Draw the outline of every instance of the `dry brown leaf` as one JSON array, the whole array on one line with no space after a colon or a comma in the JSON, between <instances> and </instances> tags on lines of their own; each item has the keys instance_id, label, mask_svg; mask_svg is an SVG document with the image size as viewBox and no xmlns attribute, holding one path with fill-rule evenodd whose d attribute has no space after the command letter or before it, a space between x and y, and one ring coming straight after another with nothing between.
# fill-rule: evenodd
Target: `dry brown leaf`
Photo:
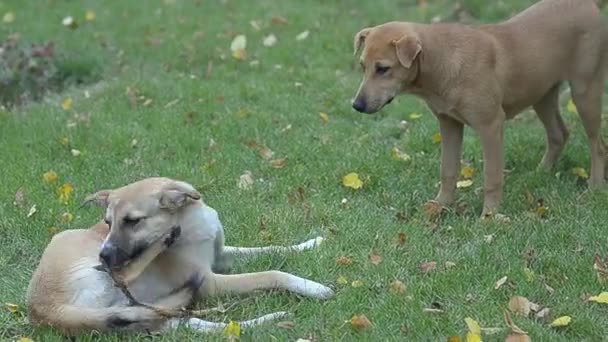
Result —
<instances>
[{"instance_id":1,"label":"dry brown leaf","mask_svg":"<svg viewBox=\"0 0 608 342\"><path fill-rule=\"evenodd\" d=\"M359 315L356 315L351 318L349 322L354 329L360 331L370 328L372 325L371 321L363 314Z\"/></svg>"},{"instance_id":2,"label":"dry brown leaf","mask_svg":"<svg viewBox=\"0 0 608 342\"><path fill-rule=\"evenodd\" d=\"M270 165L274 168L279 169L284 168L286 164L287 158L278 158L280 159L276 159L270 160Z\"/></svg>"},{"instance_id":3,"label":"dry brown leaf","mask_svg":"<svg viewBox=\"0 0 608 342\"><path fill-rule=\"evenodd\" d=\"M253 177L251 172L249 171L245 171L244 174L239 177L239 180L237 184L240 189L246 190L251 188L254 183Z\"/></svg>"},{"instance_id":4,"label":"dry brown leaf","mask_svg":"<svg viewBox=\"0 0 608 342\"><path fill-rule=\"evenodd\" d=\"M594 254L594 260L593 269L596 271L598 282L603 283L605 283L608 279L608 262L604 259L598 254Z\"/></svg>"},{"instance_id":5,"label":"dry brown leaf","mask_svg":"<svg viewBox=\"0 0 608 342\"><path fill-rule=\"evenodd\" d=\"M285 17L278 15L277 16L273 16L271 19L272 24L279 25L284 25L288 23L288 21Z\"/></svg>"},{"instance_id":6,"label":"dry brown leaf","mask_svg":"<svg viewBox=\"0 0 608 342\"><path fill-rule=\"evenodd\" d=\"M529 342L531 341L530 337L526 334L511 334L506 337L505 342Z\"/></svg>"},{"instance_id":7,"label":"dry brown leaf","mask_svg":"<svg viewBox=\"0 0 608 342\"><path fill-rule=\"evenodd\" d=\"M379 255L378 255L376 251L373 251L371 255L370 253L369 259L370 257L370 261L372 264L377 266L378 265L382 262L382 257Z\"/></svg>"},{"instance_id":8,"label":"dry brown leaf","mask_svg":"<svg viewBox=\"0 0 608 342\"><path fill-rule=\"evenodd\" d=\"M426 202L424 206L424 211L428 218L430 219L434 219L438 217L441 213L443 209L443 208L439 202L432 200L427 202Z\"/></svg>"},{"instance_id":9,"label":"dry brown leaf","mask_svg":"<svg viewBox=\"0 0 608 342\"><path fill-rule=\"evenodd\" d=\"M515 296L510 299L508 306L509 310L514 313L525 316L526 317L530 314L531 310L531 305L530 301L526 298L521 296Z\"/></svg>"},{"instance_id":10,"label":"dry brown leaf","mask_svg":"<svg viewBox=\"0 0 608 342\"><path fill-rule=\"evenodd\" d=\"M13 205L20 207L23 207L25 203L25 192L22 186L21 188L19 188L15 194L14 199Z\"/></svg>"},{"instance_id":11,"label":"dry brown leaf","mask_svg":"<svg viewBox=\"0 0 608 342\"><path fill-rule=\"evenodd\" d=\"M431 262L425 262L420 265L420 270L423 274L427 274L433 271L437 268L437 262L433 261L429 261Z\"/></svg>"},{"instance_id":12,"label":"dry brown leaf","mask_svg":"<svg viewBox=\"0 0 608 342\"><path fill-rule=\"evenodd\" d=\"M462 338L459 336L450 336L449 338L448 336L447 342L462 342Z\"/></svg>"},{"instance_id":13,"label":"dry brown leaf","mask_svg":"<svg viewBox=\"0 0 608 342\"><path fill-rule=\"evenodd\" d=\"M402 233L399 233L397 237L397 241L398 245L403 245L405 244L407 240L407 236L406 234L401 232Z\"/></svg>"},{"instance_id":14,"label":"dry brown leaf","mask_svg":"<svg viewBox=\"0 0 608 342\"><path fill-rule=\"evenodd\" d=\"M507 276L504 276L497 281L495 285L495 290L497 290L505 284L508 278Z\"/></svg>"},{"instance_id":15,"label":"dry brown leaf","mask_svg":"<svg viewBox=\"0 0 608 342\"><path fill-rule=\"evenodd\" d=\"M512 333L517 334L523 335L527 335L527 332L524 331L520 328L514 323L508 310L504 310L504 319L507 326L511 329Z\"/></svg>"},{"instance_id":16,"label":"dry brown leaf","mask_svg":"<svg viewBox=\"0 0 608 342\"><path fill-rule=\"evenodd\" d=\"M342 256L336 259L336 263L339 265L346 266L351 265L353 264L353 260L351 258L344 256Z\"/></svg>"},{"instance_id":17,"label":"dry brown leaf","mask_svg":"<svg viewBox=\"0 0 608 342\"><path fill-rule=\"evenodd\" d=\"M390 283L390 291L396 294L404 294L406 290L406 287L404 283L399 280L395 280Z\"/></svg>"},{"instance_id":18,"label":"dry brown leaf","mask_svg":"<svg viewBox=\"0 0 608 342\"><path fill-rule=\"evenodd\" d=\"M542 310L538 311L535 315L536 318L541 319L546 319L549 317L550 313L550 309L548 308L543 308Z\"/></svg>"}]
</instances>

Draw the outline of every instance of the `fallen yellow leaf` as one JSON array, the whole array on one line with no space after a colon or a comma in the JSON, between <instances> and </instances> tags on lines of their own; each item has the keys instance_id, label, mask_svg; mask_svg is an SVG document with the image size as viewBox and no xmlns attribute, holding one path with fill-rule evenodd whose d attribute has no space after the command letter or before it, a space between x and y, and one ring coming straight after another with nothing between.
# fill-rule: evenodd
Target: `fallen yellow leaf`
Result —
<instances>
[{"instance_id":1,"label":"fallen yellow leaf","mask_svg":"<svg viewBox=\"0 0 608 342\"><path fill-rule=\"evenodd\" d=\"M432 136L432 140L435 144L439 144L442 140L441 134L439 133L437 133Z\"/></svg>"},{"instance_id":2,"label":"fallen yellow leaf","mask_svg":"<svg viewBox=\"0 0 608 342\"><path fill-rule=\"evenodd\" d=\"M576 167L572 169L572 173L582 179L588 179L589 177L587 172L584 168L578 167Z\"/></svg>"},{"instance_id":3,"label":"fallen yellow leaf","mask_svg":"<svg viewBox=\"0 0 608 342\"><path fill-rule=\"evenodd\" d=\"M469 166L464 166L461 171L461 176L465 179L469 179L473 178L475 173L475 169L473 167Z\"/></svg>"},{"instance_id":4,"label":"fallen yellow leaf","mask_svg":"<svg viewBox=\"0 0 608 342\"><path fill-rule=\"evenodd\" d=\"M473 185L473 181L469 179L465 180L459 181L457 183L457 188L467 188Z\"/></svg>"},{"instance_id":5,"label":"fallen yellow leaf","mask_svg":"<svg viewBox=\"0 0 608 342\"><path fill-rule=\"evenodd\" d=\"M27 337L20 337L18 341L19 342L34 342L31 338Z\"/></svg>"},{"instance_id":6,"label":"fallen yellow leaf","mask_svg":"<svg viewBox=\"0 0 608 342\"><path fill-rule=\"evenodd\" d=\"M329 122L329 118L328 114L324 112L320 112L319 115L320 118L323 123L327 123Z\"/></svg>"},{"instance_id":7,"label":"fallen yellow leaf","mask_svg":"<svg viewBox=\"0 0 608 342\"><path fill-rule=\"evenodd\" d=\"M575 105L572 100L571 98L568 102L566 107L568 111L575 114L577 113L577 109Z\"/></svg>"},{"instance_id":8,"label":"fallen yellow leaf","mask_svg":"<svg viewBox=\"0 0 608 342\"><path fill-rule=\"evenodd\" d=\"M239 323L235 321L230 321L226 326L223 331L224 335L230 338L239 337L240 337L241 333L241 328Z\"/></svg>"},{"instance_id":9,"label":"fallen yellow leaf","mask_svg":"<svg viewBox=\"0 0 608 342\"><path fill-rule=\"evenodd\" d=\"M603 304L608 304L608 292L601 292L599 295L595 296L591 296L589 299L589 301L591 301Z\"/></svg>"},{"instance_id":10,"label":"fallen yellow leaf","mask_svg":"<svg viewBox=\"0 0 608 342\"><path fill-rule=\"evenodd\" d=\"M19 305L11 303L5 303L6 308L12 313L16 313L20 312L20 310Z\"/></svg>"},{"instance_id":11,"label":"fallen yellow leaf","mask_svg":"<svg viewBox=\"0 0 608 342\"><path fill-rule=\"evenodd\" d=\"M399 148L395 147L392 150L392 158L396 160L406 161L406 162L411 160L411 156L406 153L402 152Z\"/></svg>"},{"instance_id":12,"label":"fallen yellow leaf","mask_svg":"<svg viewBox=\"0 0 608 342\"><path fill-rule=\"evenodd\" d=\"M66 204L67 204L71 197L72 192L73 194L74 189L72 185L68 183L66 183L59 187L57 191L59 195L59 199L61 203Z\"/></svg>"},{"instance_id":13,"label":"fallen yellow leaf","mask_svg":"<svg viewBox=\"0 0 608 342\"><path fill-rule=\"evenodd\" d=\"M347 278L343 276L339 276L336 281L338 283L336 284L344 285L348 284L348 280Z\"/></svg>"},{"instance_id":14,"label":"fallen yellow leaf","mask_svg":"<svg viewBox=\"0 0 608 342\"><path fill-rule=\"evenodd\" d=\"M447 342L461 342L462 340L460 336L450 336L449 338L448 336Z\"/></svg>"},{"instance_id":15,"label":"fallen yellow leaf","mask_svg":"<svg viewBox=\"0 0 608 342\"><path fill-rule=\"evenodd\" d=\"M352 172L344 176L342 182L345 187L353 188L354 189L358 189L362 188L363 184L357 173Z\"/></svg>"},{"instance_id":16,"label":"fallen yellow leaf","mask_svg":"<svg viewBox=\"0 0 608 342\"><path fill-rule=\"evenodd\" d=\"M406 289L406 287L404 283L399 280L395 280L390 283L390 287L391 291L392 292L396 294L401 294L405 293Z\"/></svg>"},{"instance_id":17,"label":"fallen yellow leaf","mask_svg":"<svg viewBox=\"0 0 608 342\"><path fill-rule=\"evenodd\" d=\"M65 223L69 223L73 221L74 217L74 215L68 212L64 212L66 213L63 213L61 217L62 217L62 221Z\"/></svg>"},{"instance_id":18,"label":"fallen yellow leaf","mask_svg":"<svg viewBox=\"0 0 608 342\"><path fill-rule=\"evenodd\" d=\"M246 42L247 44L246 36L242 35L236 35L231 44L230 49L232 51L232 55L235 59L239 60L243 60L246 59Z\"/></svg>"},{"instance_id":19,"label":"fallen yellow leaf","mask_svg":"<svg viewBox=\"0 0 608 342\"><path fill-rule=\"evenodd\" d=\"M553 321L550 325L552 327L563 327L568 326L571 322L571 317L569 316L561 316Z\"/></svg>"},{"instance_id":20,"label":"fallen yellow leaf","mask_svg":"<svg viewBox=\"0 0 608 342\"><path fill-rule=\"evenodd\" d=\"M61 106L64 110L70 110L72 108L73 102L71 98L67 98L62 101Z\"/></svg>"},{"instance_id":21,"label":"fallen yellow leaf","mask_svg":"<svg viewBox=\"0 0 608 342\"><path fill-rule=\"evenodd\" d=\"M524 269L524 273L526 277L527 282L533 282L535 279L535 274L530 268L526 267Z\"/></svg>"},{"instance_id":22,"label":"fallen yellow leaf","mask_svg":"<svg viewBox=\"0 0 608 342\"><path fill-rule=\"evenodd\" d=\"M412 113L409 115L409 119L412 120L416 120L421 118L422 116L421 114L417 113Z\"/></svg>"},{"instance_id":23,"label":"fallen yellow leaf","mask_svg":"<svg viewBox=\"0 0 608 342\"><path fill-rule=\"evenodd\" d=\"M504 276L497 281L495 285L495 290L497 290L505 284L508 278L507 276Z\"/></svg>"},{"instance_id":24,"label":"fallen yellow leaf","mask_svg":"<svg viewBox=\"0 0 608 342\"><path fill-rule=\"evenodd\" d=\"M363 286L363 282L360 280L354 280L351 284L352 287L354 288L358 288Z\"/></svg>"},{"instance_id":25,"label":"fallen yellow leaf","mask_svg":"<svg viewBox=\"0 0 608 342\"><path fill-rule=\"evenodd\" d=\"M14 12L6 12L3 17L3 22L6 23L10 23L14 22L14 21L16 17Z\"/></svg>"},{"instance_id":26,"label":"fallen yellow leaf","mask_svg":"<svg viewBox=\"0 0 608 342\"><path fill-rule=\"evenodd\" d=\"M477 335L481 335L481 327L478 322L473 319L469 317L467 317L464 319L469 331L470 332Z\"/></svg>"},{"instance_id":27,"label":"fallen yellow leaf","mask_svg":"<svg viewBox=\"0 0 608 342\"><path fill-rule=\"evenodd\" d=\"M43 174L43 178L45 182L50 184L56 182L58 178L58 176L56 172L51 170Z\"/></svg>"},{"instance_id":28,"label":"fallen yellow leaf","mask_svg":"<svg viewBox=\"0 0 608 342\"><path fill-rule=\"evenodd\" d=\"M96 17L96 13L95 12L91 10L87 10L85 13L85 17L86 21L94 21Z\"/></svg>"},{"instance_id":29,"label":"fallen yellow leaf","mask_svg":"<svg viewBox=\"0 0 608 342\"><path fill-rule=\"evenodd\" d=\"M472 333L473 332L467 332L466 337L466 342L482 342L481 335Z\"/></svg>"}]
</instances>

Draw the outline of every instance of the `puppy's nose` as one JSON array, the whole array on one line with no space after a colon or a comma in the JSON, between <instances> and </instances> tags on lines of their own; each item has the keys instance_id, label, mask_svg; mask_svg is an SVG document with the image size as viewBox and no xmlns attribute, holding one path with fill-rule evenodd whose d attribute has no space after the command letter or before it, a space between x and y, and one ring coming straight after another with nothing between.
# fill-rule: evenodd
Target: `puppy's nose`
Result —
<instances>
[{"instance_id":1,"label":"puppy's nose","mask_svg":"<svg viewBox=\"0 0 608 342\"><path fill-rule=\"evenodd\" d=\"M366 109L366 101L361 97L355 99L352 104L352 107L359 112L364 112Z\"/></svg>"},{"instance_id":2,"label":"puppy's nose","mask_svg":"<svg viewBox=\"0 0 608 342\"><path fill-rule=\"evenodd\" d=\"M113 244L107 240L104 244L99 254L100 259L109 267L112 268L118 265L120 261L119 258L119 251L117 247Z\"/></svg>"}]
</instances>

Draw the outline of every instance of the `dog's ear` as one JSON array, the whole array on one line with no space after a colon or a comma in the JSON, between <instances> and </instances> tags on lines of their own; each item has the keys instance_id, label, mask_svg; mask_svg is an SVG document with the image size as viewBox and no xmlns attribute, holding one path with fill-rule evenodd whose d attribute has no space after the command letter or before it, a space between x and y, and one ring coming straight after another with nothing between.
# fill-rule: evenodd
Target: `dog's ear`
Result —
<instances>
[{"instance_id":1,"label":"dog's ear","mask_svg":"<svg viewBox=\"0 0 608 342\"><path fill-rule=\"evenodd\" d=\"M159 202L161 208L165 209L174 210L180 208L186 204L188 200L197 200L201 199L201 194L189 184L184 182L179 181L175 181L168 185L162 190L161 195Z\"/></svg>"},{"instance_id":2,"label":"dog's ear","mask_svg":"<svg viewBox=\"0 0 608 342\"><path fill-rule=\"evenodd\" d=\"M396 49L396 54L399 61L405 68L410 68L418 55L422 50L422 46L420 41L418 38L410 36L406 36L398 40L393 40L392 43Z\"/></svg>"},{"instance_id":3,"label":"dog's ear","mask_svg":"<svg viewBox=\"0 0 608 342\"><path fill-rule=\"evenodd\" d=\"M371 30L371 28L365 28L360 31L354 36L354 50L353 55L356 55L360 50L364 43L365 39Z\"/></svg>"},{"instance_id":4,"label":"dog's ear","mask_svg":"<svg viewBox=\"0 0 608 342\"><path fill-rule=\"evenodd\" d=\"M108 199L112 191L113 190L102 190L95 193L88 195L85 199L81 205L81 207L92 203L98 205L98 206L107 207L108 203Z\"/></svg>"}]
</instances>

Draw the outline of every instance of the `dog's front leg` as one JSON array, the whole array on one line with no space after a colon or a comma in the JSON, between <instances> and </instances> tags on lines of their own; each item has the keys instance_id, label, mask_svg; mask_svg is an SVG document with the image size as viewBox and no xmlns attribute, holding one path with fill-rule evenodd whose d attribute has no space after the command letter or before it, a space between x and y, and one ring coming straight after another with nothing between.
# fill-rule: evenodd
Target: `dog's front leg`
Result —
<instances>
[{"instance_id":1,"label":"dog's front leg","mask_svg":"<svg viewBox=\"0 0 608 342\"><path fill-rule=\"evenodd\" d=\"M441 183L439 193L435 199L442 207L450 205L454 200L457 181L460 168L460 160L462 151L463 133L464 125L461 123L444 114L437 114L440 128L440 133L442 138L441 143L441 154L440 177Z\"/></svg>"},{"instance_id":2,"label":"dog's front leg","mask_svg":"<svg viewBox=\"0 0 608 342\"><path fill-rule=\"evenodd\" d=\"M481 217L484 218L490 218L498 213L499 206L502 200L503 192L504 155L503 140L504 133L503 129L505 118L504 112L500 109L499 114L492 119L474 127L480 136L483 151L484 167L484 206Z\"/></svg>"}]
</instances>

